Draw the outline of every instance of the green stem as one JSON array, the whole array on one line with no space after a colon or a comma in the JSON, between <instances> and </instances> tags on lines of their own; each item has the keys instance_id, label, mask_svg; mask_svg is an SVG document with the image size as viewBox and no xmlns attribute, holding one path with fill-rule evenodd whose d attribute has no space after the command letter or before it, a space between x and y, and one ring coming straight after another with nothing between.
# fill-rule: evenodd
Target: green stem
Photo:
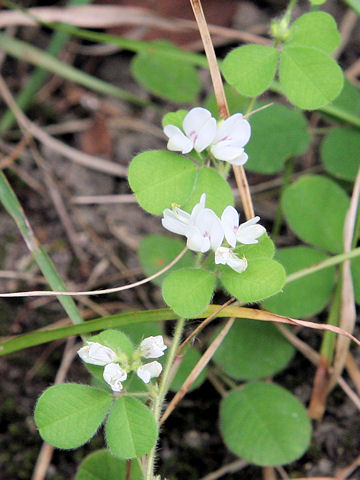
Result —
<instances>
[{"instance_id":1,"label":"green stem","mask_svg":"<svg viewBox=\"0 0 360 480\"><path fill-rule=\"evenodd\" d=\"M314 265L293 273L287 276L286 283L287 284L306 276L326 268L336 265L345 261L346 260L350 260L360 255L360 247L357 248L349 252L336 255Z\"/></svg>"},{"instance_id":2,"label":"green stem","mask_svg":"<svg viewBox=\"0 0 360 480\"><path fill-rule=\"evenodd\" d=\"M162 375L158 394L154 401L153 410L155 420L158 425L159 422L162 408L169 386L169 375L176 356L176 352L180 342L184 327L185 319L180 318L177 322L171 346L168 355L165 367ZM154 446L148 456L147 463L147 467L145 480L153 480L154 476L154 464L156 453L156 446Z\"/></svg>"}]
</instances>

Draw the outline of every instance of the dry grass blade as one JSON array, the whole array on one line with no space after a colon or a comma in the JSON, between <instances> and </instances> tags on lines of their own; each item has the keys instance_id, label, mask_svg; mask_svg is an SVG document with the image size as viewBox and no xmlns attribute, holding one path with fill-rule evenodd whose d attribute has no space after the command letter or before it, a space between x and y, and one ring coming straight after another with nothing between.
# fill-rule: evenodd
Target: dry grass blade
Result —
<instances>
[{"instance_id":1,"label":"dry grass blade","mask_svg":"<svg viewBox=\"0 0 360 480\"><path fill-rule=\"evenodd\" d=\"M190 0L191 5L196 19L206 55L209 65L210 72L220 117L223 119L229 118L229 110L226 98L222 80L216 56L205 17L200 0ZM233 169L243 206L246 218L249 219L254 217L254 210L250 193L249 187L244 169L242 166L233 166Z\"/></svg>"},{"instance_id":2,"label":"dry grass blade","mask_svg":"<svg viewBox=\"0 0 360 480\"><path fill-rule=\"evenodd\" d=\"M340 320L339 325L342 329L351 333L354 329L356 318L356 314L354 292L350 265L350 261L348 260L343 263L342 274L342 284L341 301ZM346 216L344 228L344 252L346 253L351 250L359 201L360 193L360 168L355 181L353 193L349 210ZM336 385L338 377L340 376L345 364L349 349L350 343L349 339L345 337L338 337L336 345L336 351L332 374L327 387L328 393Z\"/></svg>"},{"instance_id":3,"label":"dry grass blade","mask_svg":"<svg viewBox=\"0 0 360 480\"><path fill-rule=\"evenodd\" d=\"M186 345L197 335L215 318L216 318L217 314L233 302L236 300L232 297L226 302L218 309L215 311L209 316L196 328L193 331L182 343L179 347L176 353L176 355L180 355L181 352Z\"/></svg>"},{"instance_id":4,"label":"dry grass blade","mask_svg":"<svg viewBox=\"0 0 360 480\"><path fill-rule=\"evenodd\" d=\"M216 480L229 473L234 473L246 467L249 463L244 460L240 459L230 463L207 475L201 478L200 480Z\"/></svg>"},{"instance_id":5,"label":"dry grass blade","mask_svg":"<svg viewBox=\"0 0 360 480\"><path fill-rule=\"evenodd\" d=\"M162 425L176 407L176 406L182 399L186 394L193 383L205 367L209 362L219 346L220 346L226 335L235 321L235 317L231 317L227 322L224 327L202 356L189 375L180 389L173 398L166 409L160 420L160 425Z\"/></svg>"}]
</instances>

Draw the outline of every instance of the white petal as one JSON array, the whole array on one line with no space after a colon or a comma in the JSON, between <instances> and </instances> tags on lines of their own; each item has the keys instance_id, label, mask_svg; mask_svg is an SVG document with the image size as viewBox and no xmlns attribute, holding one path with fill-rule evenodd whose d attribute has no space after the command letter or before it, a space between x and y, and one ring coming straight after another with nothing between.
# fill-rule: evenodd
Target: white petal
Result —
<instances>
[{"instance_id":1,"label":"white petal","mask_svg":"<svg viewBox=\"0 0 360 480\"><path fill-rule=\"evenodd\" d=\"M104 380L111 386L112 390L118 392L122 390L122 381L126 380L127 374L125 370L120 367L117 363L111 363L106 365L104 369L103 376Z\"/></svg>"},{"instance_id":2,"label":"white petal","mask_svg":"<svg viewBox=\"0 0 360 480\"><path fill-rule=\"evenodd\" d=\"M190 152L193 148L193 141L186 136L184 134L179 128L173 125L168 125L164 127L164 133L168 136L169 140L167 146L168 149L172 151L179 151L185 154Z\"/></svg>"},{"instance_id":3,"label":"white petal","mask_svg":"<svg viewBox=\"0 0 360 480\"><path fill-rule=\"evenodd\" d=\"M255 217L242 224L239 228L237 232L237 241L244 244L253 244L258 243L257 239L263 235L267 231L264 227L260 225L255 225L260 219L260 217Z\"/></svg>"},{"instance_id":4,"label":"white petal","mask_svg":"<svg viewBox=\"0 0 360 480\"><path fill-rule=\"evenodd\" d=\"M140 346L143 357L148 358L157 358L164 355L164 350L168 349L164 342L163 337L160 335L156 336L151 336L146 338L141 342Z\"/></svg>"},{"instance_id":5,"label":"white petal","mask_svg":"<svg viewBox=\"0 0 360 480\"><path fill-rule=\"evenodd\" d=\"M137 374L140 379L146 384L150 382L151 378L154 378L159 376L162 370L162 366L159 362L155 361L143 365L137 369Z\"/></svg>"},{"instance_id":6,"label":"white petal","mask_svg":"<svg viewBox=\"0 0 360 480\"><path fill-rule=\"evenodd\" d=\"M243 155L244 151L243 147L238 147L233 144L229 142L219 142L211 147L211 152L217 160L227 161L231 163Z\"/></svg>"},{"instance_id":7,"label":"white petal","mask_svg":"<svg viewBox=\"0 0 360 480\"><path fill-rule=\"evenodd\" d=\"M216 216L213 220L213 222L210 231L210 239L211 247L214 251L215 250L222 244L224 237L224 231L222 227L220 219Z\"/></svg>"},{"instance_id":8,"label":"white petal","mask_svg":"<svg viewBox=\"0 0 360 480\"><path fill-rule=\"evenodd\" d=\"M216 120L213 118L209 118L205 124L201 127L194 139L194 149L199 153L206 149L213 141L215 137L217 128L216 124Z\"/></svg>"},{"instance_id":9,"label":"white petal","mask_svg":"<svg viewBox=\"0 0 360 480\"><path fill-rule=\"evenodd\" d=\"M117 355L112 349L101 344L96 342L88 342L85 346L78 350L78 354L83 361L87 363L100 366L104 366L108 364L117 360Z\"/></svg>"},{"instance_id":10,"label":"white petal","mask_svg":"<svg viewBox=\"0 0 360 480\"><path fill-rule=\"evenodd\" d=\"M247 162L248 158L248 156L245 151L240 155L241 156L235 158L235 159L230 162L233 165L243 165Z\"/></svg>"},{"instance_id":11,"label":"white petal","mask_svg":"<svg viewBox=\"0 0 360 480\"><path fill-rule=\"evenodd\" d=\"M243 259L238 258L232 251L227 263L235 272L242 273L247 269L248 265L246 258L241 258Z\"/></svg>"},{"instance_id":12,"label":"white petal","mask_svg":"<svg viewBox=\"0 0 360 480\"><path fill-rule=\"evenodd\" d=\"M223 122L219 126L214 142L216 143L225 139L231 139L237 142L242 146L245 146L248 142L250 138L251 134L251 127L248 121L244 119L242 114L238 113L231 116Z\"/></svg>"},{"instance_id":13,"label":"white petal","mask_svg":"<svg viewBox=\"0 0 360 480\"><path fill-rule=\"evenodd\" d=\"M163 217L162 222L163 227L172 232L181 235L186 235L188 230L188 224L184 222L190 219L190 215L185 212L181 210L176 214L173 210L169 209L165 209L163 213Z\"/></svg>"},{"instance_id":14,"label":"white petal","mask_svg":"<svg viewBox=\"0 0 360 480\"><path fill-rule=\"evenodd\" d=\"M230 252L230 249L226 247L218 247L215 251L215 264L221 264L226 265L228 261Z\"/></svg>"},{"instance_id":15,"label":"white petal","mask_svg":"<svg viewBox=\"0 0 360 480\"><path fill-rule=\"evenodd\" d=\"M204 237L202 233L198 227L196 226L192 226L189 230L187 236L187 246L190 250L198 252L204 253L210 249L210 241L209 237Z\"/></svg>"},{"instance_id":16,"label":"white petal","mask_svg":"<svg viewBox=\"0 0 360 480\"><path fill-rule=\"evenodd\" d=\"M184 119L183 124L183 128L186 134L189 138L193 138L198 132L201 128L211 117L211 113L206 109L199 107L191 109Z\"/></svg>"},{"instance_id":17,"label":"white petal","mask_svg":"<svg viewBox=\"0 0 360 480\"><path fill-rule=\"evenodd\" d=\"M238 229L239 223L239 215L235 208L231 206L225 208L221 217L221 221L225 237L228 243L234 248L236 244L236 233Z\"/></svg>"},{"instance_id":18,"label":"white petal","mask_svg":"<svg viewBox=\"0 0 360 480\"><path fill-rule=\"evenodd\" d=\"M205 208L206 199L206 195L207 194L203 193L200 198L200 200L193 208L190 217L190 221L189 223L193 225L196 224L197 218L200 212Z\"/></svg>"}]
</instances>

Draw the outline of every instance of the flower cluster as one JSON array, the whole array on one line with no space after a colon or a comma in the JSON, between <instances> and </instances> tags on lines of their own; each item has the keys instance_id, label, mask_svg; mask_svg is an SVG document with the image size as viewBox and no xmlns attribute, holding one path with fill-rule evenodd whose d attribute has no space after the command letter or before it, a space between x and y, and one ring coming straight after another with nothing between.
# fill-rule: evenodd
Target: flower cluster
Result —
<instances>
[{"instance_id":1,"label":"flower cluster","mask_svg":"<svg viewBox=\"0 0 360 480\"><path fill-rule=\"evenodd\" d=\"M164 127L164 133L169 139L167 148L172 151L179 151L185 154L191 152L194 148L199 154L210 146L210 152L216 159L229 162L234 165L242 165L246 163L248 156L244 151L244 147L249 141L251 134L251 128L249 122L239 113L233 115L218 124L209 111L200 107L191 109L185 117L183 123L183 131L176 126L172 125L168 125Z\"/></svg>"},{"instance_id":2,"label":"flower cluster","mask_svg":"<svg viewBox=\"0 0 360 480\"><path fill-rule=\"evenodd\" d=\"M215 251L215 263L227 265L240 274L247 269L247 262L245 258L239 259L233 251L237 242L248 245L258 243L258 238L262 236L266 231L264 227L257 224L261 217L257 216L239 225L239 215L235 208L231 206L227 206L224 210L220 219L213 210L205 207L206 199L206 194L202 193L199 204L196 204L190 214L182 210L178 206L174 205L172 209L165 209L163 213L162 225L168 230L174 233L182 235L187 238L187 247L191 250L203 253L207 252L210 248ZM230 247L222 245L225 238Z\"/></svg>"},{"instance_id":3,"label":"flower cluster","mask_svg":"<svg viewBox=\"0 0 360 480\"><path fill-rule=\"evenodd\" d=\"M129 372L134 370L142 381L147 384L151 379L159 376L162 370L162 366L158 361L154 361L144 364L138 361L137 357L152 358L158 358L163 355L167 347L164 343L162 335L146 337L141 343L138 349L134 352L132 362L124 361L124 354L121 357L110 348L99 343L89 341L86 345L79 349L77 353L84 362L95 365L104 366L103 376L104 380L108 383L114 392L119 392L123 389L122 382L126 380Z\"/></svg>"}]
</instances>

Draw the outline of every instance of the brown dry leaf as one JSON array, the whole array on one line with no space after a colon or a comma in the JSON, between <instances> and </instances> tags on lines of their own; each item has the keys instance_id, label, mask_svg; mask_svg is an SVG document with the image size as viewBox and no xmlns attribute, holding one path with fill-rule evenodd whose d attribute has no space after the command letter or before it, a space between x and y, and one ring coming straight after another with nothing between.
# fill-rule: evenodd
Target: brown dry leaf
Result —
<instances>
[{"instance_id":1,"label":"brown dry leaf","mask_svg":"<svg viewBox=\"0 0 360 480\"><path fill-rule=\"evenodd\" d=\"M184 2L164 0L99 0L99 3L103 4L120 5L146 8L162 17L169 18L177 18L193 20L194 16L189 2ZM234 0L221 0L221 8L219 8L219 0L207 0L204 7L206 17L209 23L222 26L231 26L239 3ZM195 31L174 32L164 31L150 27L143 36L143 40L153 40L163 38L179 45L183 45L199 39L199 33ZM122 28L110 29L111 33L122 35L129 30Z\"/></svg>"},{"instance_id":2,"label":"brown dry leaf","mask_svg":"<svg viewBox=\"0 0 360 480\"><path fill-rule=\"evenodd\" d=\"M113 151L113 144L106 116L100 112L96 112L93 116L92 124L89 129L86 130L79 135L79 140L81 149L88 154L102 157L111 158Z\"/></svg>"}]
</instances>

